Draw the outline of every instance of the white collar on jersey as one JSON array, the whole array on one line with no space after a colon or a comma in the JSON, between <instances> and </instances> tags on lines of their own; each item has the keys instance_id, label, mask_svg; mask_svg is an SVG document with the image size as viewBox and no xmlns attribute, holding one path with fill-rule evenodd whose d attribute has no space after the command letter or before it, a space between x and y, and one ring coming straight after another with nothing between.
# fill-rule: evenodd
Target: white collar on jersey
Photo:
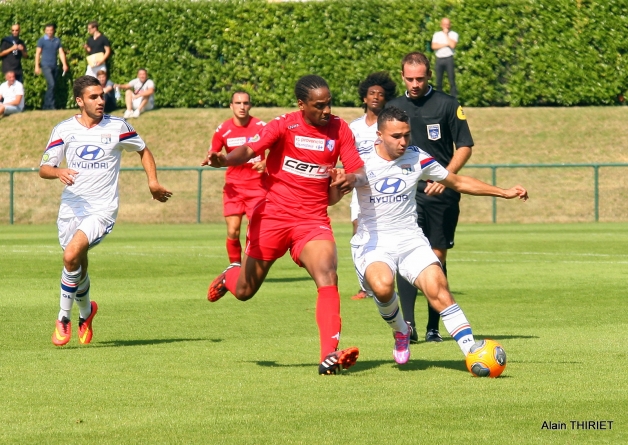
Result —
<instances>
[{"instance_id":1,"label":"white collar on jersey","mask_svg":"<svg viewBox=\"0 0 628 445\"><path fill-rule=\"evenodd\" d=\"M426 97L431 94L431 93L433 89L431 85L430 84L427 93L422 97ZM407 90L406 89L405 96L409 98L410 98Z\"/></svg>"}]
</instances>

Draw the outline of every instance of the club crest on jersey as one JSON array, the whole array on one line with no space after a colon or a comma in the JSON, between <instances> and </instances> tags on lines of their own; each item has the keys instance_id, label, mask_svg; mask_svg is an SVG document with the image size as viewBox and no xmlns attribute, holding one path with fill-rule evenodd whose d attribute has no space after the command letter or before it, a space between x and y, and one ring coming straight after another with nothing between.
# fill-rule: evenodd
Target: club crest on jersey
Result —
<instances>
[{"instance_id":1,"label":"club crest on jersey","mask_svg":"<svg viewBox=\"0 0 628 445\"><path fill-rule=\"evenodd\" d=\"M307 137L301 136L295 136L295 140L294 144L296 148L317 151L324 151L325 143L325 139Z\"/></svg>"},{"instance_id":2,"label":"club crest on jersey","mask_svg":"<svg viewBox=\"0 0 628 445\"><path fill-rule=\"evenodd\" d=\"M104 149L97 146L89 145L85 145L77 148L76 151L77 156L84 160L92 161L100 159L104 157L105 153Z\"/></svg>"},{"instance_id":3,"label":"club crest on jersey","mask_svg":"<svg viewBox=\"0 0 628 445\"><path fill-rule=\"evenodd\" d=\"M405 189L406 185L405 181L399 178L389 177L390 178L385 178L379 181L375 184L375 188L378 192L386 194L394 194Z\"/></svg>"},{"instance_id":4,"label":"club crest on jersey","mask_svg":"<svg viewBox=\"0 0 628 445\"><path fill-rule=\"evenodd\" d=\"M110 144L111 142L111 134L101 134L101 143L106 144Z\"/></svg>"},{"instance_id":5,"label":"club crest on jersey","mask_svg":"<svg viewBox=\"0 0 628 445\"><path fill-rule=\"evenodd\" d=\"M428 124L427 127L428 139L431 140L438 140L442 137L441 136L440 124Z\"/></svg>"},{"instance_id":6,"label":"club crest on jersey","mask_svg":"<svg viewBox=\"0 0 628 445\"><path fill-rule=\"evenodd\" d=\"M250 137L249 136L248 142L256 142L260 140L260 138L259 134L254 135L256 136Z\"/></svg>"},{"instance_id":7,"label":"club crest on jersey","mask_svg":"<svg viewBox=\"0 0 628 445\"><path fill-rule=\"evenodd\" d=\"M335 140L327 140L326 143L326 148L331 152L333 152L335 145Z\"/></svg>"},{"instance_id":8,"label":"club crest on jersey","mask_svg":"<svg viewBox=\"0 0 628 445\"><path fill-rule=\"evenodd\" d=\"M402 164L400 167L404 175L408 175L409 173L414 172L414 169L412 165L410 164Z\"/></svg>"}]
</instances>

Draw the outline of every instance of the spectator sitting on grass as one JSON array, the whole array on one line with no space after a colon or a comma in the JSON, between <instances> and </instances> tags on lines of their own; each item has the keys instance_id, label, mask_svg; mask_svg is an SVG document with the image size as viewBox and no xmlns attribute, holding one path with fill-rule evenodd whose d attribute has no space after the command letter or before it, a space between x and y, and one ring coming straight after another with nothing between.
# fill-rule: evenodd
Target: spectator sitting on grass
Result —
<instances>
[{"instance_id":1,"label":"spectator sitting on grass","mask_svg":"<svg viewBox=\"0 0 628 445\"><path fill-rule=\"evenodd\" d=\"M150 79L148 79L148 74L146 69L142 68L138 70L137 78L133 79L129 83L120 85L116 84L113 86L127 91L125 93L126 110L124 114L124 118L138 118L142 112L151 111L154 107L154 99L155 83Z\"/></svg>"},{"instance_id":2,"label":"spectator sitting on grass","mask_svg":"<svg viewBox=\"0 0 628 445\"><path fill-rule=\"evenodd\" d=\"M104 112L109 113L117 108L117 98L115 97L114 84L111 80L108 79L108 74L106 70L100 70L95 74L98 80L103 89L105 99Z\"/></svg>"},{"instance_id":3,"label":"spectator sitting on grass","mask_svg":"<svg viewBox=\"0 0 628 445\"><path fill-rule=\"evenodd\" d=\"M24 108L24 89L22 83L16 80L15 72L11 71L7 71L5 74L6 81L0 85L0 97L3 101L0 105L0 118L8 115L22 112Z\"/></svg>"}]
</instances>

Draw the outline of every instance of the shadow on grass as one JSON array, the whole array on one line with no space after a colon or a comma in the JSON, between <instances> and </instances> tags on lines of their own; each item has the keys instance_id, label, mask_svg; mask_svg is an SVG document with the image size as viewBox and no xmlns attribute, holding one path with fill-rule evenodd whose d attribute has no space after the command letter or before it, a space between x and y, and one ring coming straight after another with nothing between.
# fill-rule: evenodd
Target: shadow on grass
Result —
<instances>
[{"instance_id":1,"label":"shadow on grass","mask_svg":"<svg viewBox=\"0 0 628 445\"><path fill-rule=\"evenodd\" d=\"M464 360L453 361L453 360L432 361L416 360L412 360L406 364L398 367L400 371L422 371L431 368L442 368L468 372L465 365ZM393 360L382 360L362 361L358 360L354 366L348 372L356 372L365 371L383 366L396 366ZM278 367L293 368L312 367L316 365L310 363L288 364L283 364L272 361L254 361L258 366L271 368Z\"/></svg>"},{"instance_id":2,"label":"shadow on grass","mask_svg":"<svg viewBox=\"0 0 628 445\"><path fill-rule=\"evenodd\" d=\"M282 283L306 281L310 281L312 280L309 276L307 277L303 277L281 278L266 278L263 282L270 283Z\"/></svg>"},{"instance_id":3,"label":"shadow on grass","mask_svg":"<svg viewBox=\"0 0 628 445\"><path fill-rule=\"evenodd\" d=\"M224 341L221 339L189 338L180 338L178 339L154 339L132 340L117 340L102 342L93 345L93 347L118 347L139 346L163 344L185 342L208 341L214 343L218 343Z\"/></svg>"}]
</instances>

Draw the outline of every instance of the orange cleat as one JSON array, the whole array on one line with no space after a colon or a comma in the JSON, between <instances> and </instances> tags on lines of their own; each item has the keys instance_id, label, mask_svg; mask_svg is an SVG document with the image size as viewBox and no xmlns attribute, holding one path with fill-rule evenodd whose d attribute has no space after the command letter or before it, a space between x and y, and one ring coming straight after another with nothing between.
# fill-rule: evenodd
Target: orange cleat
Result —
<instances>
[{"instance_id":1,"label":"orange cleat","mask_svg":"<svg viewBox=\"0 0 628 445\"><path fill-rule=\"evenodd\" d=\"M80 344L89 344L91 341L93 336L92 321L98 310L98 306L95 301L91 301L91 312L88 318L86 319L79 318L79 332L78 332Z\"/></svg>"},{"instance_id":2,"label":"orange cleat","mask_svg":"<svg viewBox=\"0 0 628 445\"><path fill-rule=\"evenodd\" d=\"M369 296L366 291L362 290L360 290L357 294L351 297L352 300L358 300L362 299L369 298Z\"/></svg>"},{"instance_id":3,"label":"orange cleat","mask_svg":"<svg viewBox=\"0 0 628 445\"><path fill-rule=\"evenodd\" d=\"M226 294L228 290L225 285L226 276L226 272L230 269L234 267L240 267L240 262L234 262L229 265L223 272L212 281L208 289L207 298L210 302L216 302Z\"/></svg>"},{"instance_id":4,"label":"orange cleat","mask_svg":"<svg viewBox=\"0 0 628 445\"><path fill-rule=\"evenodd\" d=\"M342 369L347 369L355 364L359 356L359 351L357 347L351 347L346 349L329 353L319 366L319 375L333 375L338 373Z\"/></svg>"},{"instance_id":5,"label":"orange cleat","mask_svg":"<svg viewBox=\"0 0 628 445\"><path fill-rule=\"evenodd\" d=\"M71 336L71 321L67 317L63 317L62 320L57 320L56 322L55 329L52 335L52 343L56 346L63 346L67 344L70 340Z\"/></svg>"}]
</instances>

